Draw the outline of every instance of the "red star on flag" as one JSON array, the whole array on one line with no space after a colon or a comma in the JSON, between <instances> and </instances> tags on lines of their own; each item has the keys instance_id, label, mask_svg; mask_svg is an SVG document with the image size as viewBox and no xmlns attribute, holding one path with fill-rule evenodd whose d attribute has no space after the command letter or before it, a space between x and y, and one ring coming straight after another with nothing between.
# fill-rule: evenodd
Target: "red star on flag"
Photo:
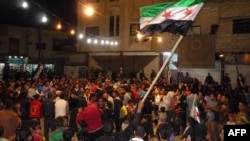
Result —
<instances>
[{"instance_id":1,"label":"red star on flag","mask_svg":"<svg viewBox=\"0 0 250 141\"><path fill-rule=\"evenodd\" d=\"M191 14L192 14L192 9L187 8L185 11L186 16L187 16Z\"/></svg>"},{"instance_id":2,"label":"red star on flag","mask_svg":"<svg viewBox=\"0 0 250 141\"><path fill-rule=\"evenodd\" d=\"M199 117L200 115L199 111L195 111L197 112L195 113L196 117Z\"/></svg>"},{"instance_id":3,"label":"red star on flag","mask_svg":"<svg viewBox=\"0 0 250 141\"><path fill-rule=\"evenodd\" d=\"M163 15L167 20L170 16L171 18L171 12L169 11L164 11Z\"/></svg>"}]
</instances>

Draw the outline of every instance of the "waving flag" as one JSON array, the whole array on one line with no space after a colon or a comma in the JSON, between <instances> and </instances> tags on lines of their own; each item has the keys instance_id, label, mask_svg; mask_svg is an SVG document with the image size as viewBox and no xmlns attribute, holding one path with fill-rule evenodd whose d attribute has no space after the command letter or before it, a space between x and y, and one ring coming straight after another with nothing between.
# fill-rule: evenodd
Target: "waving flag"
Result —
<instances>
[{"instance_id":1,"label":"waving flag","mask_svg":"<svg viewBox=\"0 0 250 141\"><path fill-rule=\"evenodd\" d=\"M193 101L192 108L191 106L190 116L195 119L199 124L200 122L200 113L198 107L197 94L193 94L195 95Z\"/></svg>"},{"instance_id":2,"label":"waving flag","mask_svg":"<svg viewBox=\"0 0 250 141\"><path fill-rule=\"evenodd\" d=\"M147 35L151 35L155 32L169 32L175 34L179 33L177 34L185 35L194 20L202 7L204 2L204 0L180 0L179 2L165 3L147 6L140 8L140 32L143 34Z\"/></svg>"}]
</instances>

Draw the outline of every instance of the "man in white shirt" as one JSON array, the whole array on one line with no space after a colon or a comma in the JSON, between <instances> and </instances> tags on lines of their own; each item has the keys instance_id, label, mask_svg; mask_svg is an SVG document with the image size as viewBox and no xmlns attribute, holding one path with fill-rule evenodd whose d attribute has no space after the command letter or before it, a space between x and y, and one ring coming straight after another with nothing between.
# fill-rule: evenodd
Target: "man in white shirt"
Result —
<instances>
[{"instance_id":1,"label":"man in white shirt","mask_svg":"<svg viewBox=\"0 0 250 141\"><path fill-rule=\"evenodd\" d=\"M65 100L62 93L60 93L57 100L55 102L55 117L62 116L67 116L69 111L69 105L68 101Z\"/></svg>"},{"instance_id":2,"label":"man in white shirt","mask_svg":"<svg viewBox=\"0 0 250 141\"><path fill-rule=\"evenodd\" d=\"M31 99L33 99L33 96L37 94L39 94L37 90L36 91L36 86L35 82L33 82L30 87L29 89L28 87L28 97Z\"/></svg>"}]
</instances>

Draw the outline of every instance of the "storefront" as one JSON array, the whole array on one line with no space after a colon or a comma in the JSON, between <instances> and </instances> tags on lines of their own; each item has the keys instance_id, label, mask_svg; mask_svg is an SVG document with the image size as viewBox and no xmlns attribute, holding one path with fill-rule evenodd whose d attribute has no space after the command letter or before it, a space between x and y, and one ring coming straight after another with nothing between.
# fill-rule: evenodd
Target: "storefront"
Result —
<instances>
[{"instance_id":1,"label":"storefront","mask_svg":"<svg viewBox=\"0 0 250 141\"><path fill-rule=\"evenodd\" d=\"M22 78L26 78L30 80L36 71L38 66L39 65L34 63L30 64L29 65L28 58L29 57L19 56L4 56L6 57L2 57L0 64L0 79L8 80L12 80ZM44 71L48 72L49 71L54 72L54 64L44 64Z\"/></svg>"}]
</instances>

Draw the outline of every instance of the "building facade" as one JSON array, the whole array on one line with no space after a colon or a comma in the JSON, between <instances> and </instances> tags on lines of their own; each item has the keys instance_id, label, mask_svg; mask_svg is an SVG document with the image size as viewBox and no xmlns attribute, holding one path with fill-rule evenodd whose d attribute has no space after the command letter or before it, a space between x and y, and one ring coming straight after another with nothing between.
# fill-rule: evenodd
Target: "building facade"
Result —
<instances>
[{"instance_id":1,"label":"building facade","mask_svg":"<svg viewBox=\"0 0 250 141\"><path fill-rule=\"evenodd\" d=\"M168 33L156 33L149 41L141 43L135 42L136 35L139 28L139 23L140 17L139 8L144 6L151 5L163 2L173 2L173 0L77 0L77 33L84 33L80 39L78 36L71 37L67 33L58 31L33 28L1 26L0 39L1 69L18 70L33 72L39 63L45 64L47 68L59 74L63 74L81 76L89 76L91 68L98 68L106 71L118 71L122 68L128 75L132 72L138 73L143 70L149 76L152 69L158 71L166 58L168 53L175 44L179 36ZM202 79L210 72L217 78L221 78L224 73L229 73L233 82L236 78L237 70L235 66L237 65L239 71L246 77L246 81L250 83L250 75L248 71L250 64L249 46L250 28L250 0L207 0L198 15L187 34L182 41L175 53L171 58L168 68L175 76L180 71L189 71L191 75L195 75ZM94 15L88 17L83 11L90 6L95 9Z\"/></svg>"},{"instance_id":2,"label":"building facade","mask_svg":"<svg viewBox=\"0 0 250 141\"><path fill-rule=\"evenodd\" d=\"M89 65L107 70L113 69L117 70L121 67L128 72L135 71L139 73L143 68L148 75L152 69L159 69L165 57L163 52L170 52L179 36L168 33L155 34L149 42L137 43L134 40L139 29L139 23L140 17L139 8L144 6L151 5L163 2L173 2L173 0L92 0L78 0L78 19L77 23L79 28L84 30L86 39L91 38L109 39L118 41L118 46L104 46L100 44L90 44L86 41L82 40L78 40L77 47L77 52L89 52ZM236 74L235 63L239 63L241 70L245 74L249 81L250 76L248 72L244 72L244 68L248 67L250 63L249 58L250 42L249 38L250 18L250 1L246 0L207 0L191 27L188 33L185 37L185 41L182 42L176 52L178 60L177 71L184 70L190 70L190 68L205 69L200 77L207 76L207 71L218 70L215 66L219 66L219 70L216 76L233 71L232 75ZM90 17L86 16L83 11L90 6L95 9L94 15ZM246 60L236 61L234 60L240 56ZM197 47L203 51L197 53ZM160 43L158 38L162 38ZM234 58L232 63L232 58Z\"/></svg>"}]
</instances>

